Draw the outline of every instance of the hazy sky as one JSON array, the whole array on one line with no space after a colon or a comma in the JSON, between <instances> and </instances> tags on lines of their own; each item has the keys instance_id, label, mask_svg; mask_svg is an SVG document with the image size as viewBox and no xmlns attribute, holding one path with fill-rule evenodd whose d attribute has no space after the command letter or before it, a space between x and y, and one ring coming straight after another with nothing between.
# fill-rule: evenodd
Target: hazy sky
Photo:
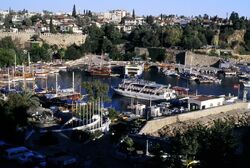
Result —
<instances>
[{"instance_id":1,"label":"hazy sky","mask_svg":"<svg viewBox=\"0 0 250 168\"><path fill-rule=\"evenodd\" d=\"M137 15L147 15L151 14L154 15L158 15L161 13L167 14L188 15L188 16L197 15L206 13L210 15L218 15L226 18L226 13L230 13L234 11L238 12L241 16L245 16L250 17L250 0L1 0L0 9L9 9L9 7L16 10L23 9L27 9L31 11L41 11L44 9L57 12L60 11L71 12L74 3L76 5L77 11L87 9L98 12L99 11L107 11L113 9L125 9L130 11L134 8Z\"/></svg>"}]
</instances>

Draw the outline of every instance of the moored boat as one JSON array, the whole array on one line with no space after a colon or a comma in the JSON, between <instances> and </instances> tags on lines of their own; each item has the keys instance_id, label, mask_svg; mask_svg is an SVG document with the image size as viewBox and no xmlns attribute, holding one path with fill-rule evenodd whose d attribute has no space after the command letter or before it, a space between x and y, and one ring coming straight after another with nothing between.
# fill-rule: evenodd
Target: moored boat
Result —
<instances>
[{"instance_id":1,"label":"moored boat","mask_svg":"<svg viewBox=\"0 0 250 168\"><path fill-rule=\"evenodd\" d=\"M140 99L156 101L159 100L168 100L176 98L176 94L174 90L170 88L170 84L169 86L158 84L157 83L143 80L133 79L124 79L121 84L117 85L119 86L115 88L113 88L116 93L123 96L131 97Z\"/></svg>"},{"instance_id":2,"label":"moored boat","mask_svg":"<svg viewBox=\"0 0 250 168\"><path fill-rule=\"evenodd\" d=\"M110 66L103 66L99 67L91 67L86 71L90 74L88 75L95 76L111 76L111 71L112 73Z\"/></svg>"}]
</instances>

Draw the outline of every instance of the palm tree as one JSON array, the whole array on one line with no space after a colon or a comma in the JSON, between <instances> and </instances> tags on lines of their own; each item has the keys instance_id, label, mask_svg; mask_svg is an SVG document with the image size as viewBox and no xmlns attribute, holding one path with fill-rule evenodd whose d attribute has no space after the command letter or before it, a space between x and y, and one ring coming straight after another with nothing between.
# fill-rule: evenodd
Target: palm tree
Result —
<instances>
[{"instance_id":1,"label":"palm tree","mask_svg":"<svg viewBox=\"0 0 250 168\"><path fill-rule=\"evenodd\" d=\"M32 92L28 91L25 91L21 93L13 93L8 95L8 99L6 103L6 113L8 113L8 116L13 119L14 123L16 123L17 126L20 125L22 126L27 124L28 114L27 115L27 110L30 108L35 108L39 106L39 100Z\"/></svg>"},{"instance_id":2,"label":"palm tree","mask_svg":"<svg viewBox=\"0 0 250 168\"><path fill-rule=\"evenodd\" d=\"M19 95L20 100L22 104L28 108L35 108L39 106L40 104L39 98L36 96L30 91L25 91L20 94Z\"/></svg>"}]
</instances>

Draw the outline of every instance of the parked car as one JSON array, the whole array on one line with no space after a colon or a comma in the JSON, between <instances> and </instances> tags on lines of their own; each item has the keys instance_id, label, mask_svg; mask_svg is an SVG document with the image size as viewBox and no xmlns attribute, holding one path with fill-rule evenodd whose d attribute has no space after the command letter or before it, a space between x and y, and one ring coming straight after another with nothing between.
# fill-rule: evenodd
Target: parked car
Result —
<instances>
[{"instance_id":1,"label":"parked car","mask_svg":"<svg viewBox=\"0 0 250 168\"><path fill-rule=\"evenodd\" d=\"M22 165L27 163L32 162L32 160L34 156L35 155L31 152L28 152L24 153L15 158L15 159L18 163Z\"/></svg>"},{"instance_id":2,"label":"parked car","mask_svg":"<svg viewBox=\"0 0 250 168\"><path fill-rule=\"evenodd\" d=\"M41 154L37 152L34 152L33 150L34 157L33 155L32 162L33 163L38 166L41 167L46 167L47 166L46 157L46 156Z\"/></svg>"},{"instance_id":3,"label":"parked car","mask_svg":"<svg viewBox=\"0 0 250 168\"><path fill-rule=\"evenodd\" d=\"M52 168L52 167L55 168L53 167L62 168L70 168L75 167L77 163L77 159L73 156L69 155L65 155L61 156L58 156L50 158L48 158L48 166Z\"/></svg>"},{"instance_id":4,"label":"parked car","mask_svg":"<svg viewBox=\"0 0 250 168\"><path fill-rule=\"evenodd\" d=\"M12 160L17 158L23 154L25 153L29 153L31 151L29 150L25 147L21 147L23 146L19 147L12 147L5 150L4 150L3 154L3 158L7 159L8 160Z\"/></svg>"}]
</instances>

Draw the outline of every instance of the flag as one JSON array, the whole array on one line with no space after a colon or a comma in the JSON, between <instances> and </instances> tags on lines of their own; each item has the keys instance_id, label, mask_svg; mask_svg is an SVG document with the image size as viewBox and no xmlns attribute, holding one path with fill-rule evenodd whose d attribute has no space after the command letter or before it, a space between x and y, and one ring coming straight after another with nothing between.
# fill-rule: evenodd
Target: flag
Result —
<instances>
[{"instance_id":1,"label":"flag","mask_svg":"<svg viewBox=\"0 0 250 168\"><path fill-rule=\"evenodd\" d=\"M240 84L234 84L233 87L235 89L239 89L240 88Z\"/></svg>"}]
</instances>

